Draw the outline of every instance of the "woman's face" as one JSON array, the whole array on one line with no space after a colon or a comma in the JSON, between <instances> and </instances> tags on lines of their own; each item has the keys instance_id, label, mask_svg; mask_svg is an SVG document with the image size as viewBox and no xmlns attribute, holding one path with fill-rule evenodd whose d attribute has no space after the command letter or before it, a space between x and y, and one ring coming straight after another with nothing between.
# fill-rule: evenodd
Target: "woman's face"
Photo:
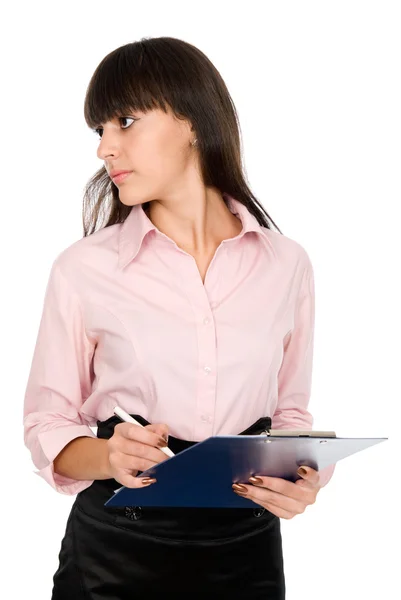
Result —
<instances>
[{"instance_id":1,"label":"woman's face","mask_svg":"<svg viewBox=\"0 0 401 600\"><path fill-rule=\"evenodd\" d=\"M168 115L159 108L146 112L133 111L99 126L96 130L100 138L97 155L104 163L108 173L112 170L127 170L132 172L121 182L112 182L119 188L119 198L125 205L130 206L161 198L166 199L173 196L181 186L185 188L185 183L195 165L194 158L196 151L191 144L195 137L189 122L176 119L169 107Z\"/></svg>"}]
</instances>

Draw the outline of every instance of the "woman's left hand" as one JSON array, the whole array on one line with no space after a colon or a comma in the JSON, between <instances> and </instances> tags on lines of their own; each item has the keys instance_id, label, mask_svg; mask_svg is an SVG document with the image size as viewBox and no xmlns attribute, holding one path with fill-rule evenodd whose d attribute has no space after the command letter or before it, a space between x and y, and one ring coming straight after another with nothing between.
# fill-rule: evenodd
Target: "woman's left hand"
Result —
<instances>
[{"instance_id":1,"label":"woman's left hand","mask_svg":"<svg viewBox=\"0 0 401 600\"><path fill-rule=\"evenodd\" d=\"M295 515L303 513L307 506L315 503L317 494L321 488L318 471L304 465L303 468L308 472L304 474L300 471L297 472L302 478L295 482L291 482L281 478L262 476L257 476L261 481L259 484L252 476L249 480L251 485L238 484L247 490L243 493L238 492L233 485L233 490L240 495L249 499L281 518L288 519L292 519Z\"/></svg>"}]
</instances>

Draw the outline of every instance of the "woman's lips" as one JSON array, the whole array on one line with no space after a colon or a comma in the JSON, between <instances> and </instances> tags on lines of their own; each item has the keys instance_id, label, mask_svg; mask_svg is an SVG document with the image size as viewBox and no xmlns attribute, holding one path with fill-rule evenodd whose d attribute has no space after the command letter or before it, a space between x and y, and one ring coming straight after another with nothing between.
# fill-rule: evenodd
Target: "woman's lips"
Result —
<instances>
[{"instance_id":1,"label":"woman's lips","mask_svg":"<svg viewBox=\"0 0 401 600\"><path fill-rule=\"evenodd\" d=\"M125 173L124 173L117 175L114 177L112 179L114 183L119 183L126 179L132 172L127 172Z\"/></svg>"}]
</instances>

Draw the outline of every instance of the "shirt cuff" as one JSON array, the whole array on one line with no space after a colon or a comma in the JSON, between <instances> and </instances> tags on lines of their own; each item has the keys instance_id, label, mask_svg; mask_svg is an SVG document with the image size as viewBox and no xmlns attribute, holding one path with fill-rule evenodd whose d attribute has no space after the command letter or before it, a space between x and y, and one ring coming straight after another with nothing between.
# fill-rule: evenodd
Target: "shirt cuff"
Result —
<instances>
[{"instance_id":1,"label":"shirt cuff","mask_svg":"<svg viewBox=\"0 0 401 600\"><path fill-rule=\"evenodd\" d=\"M93 480L77 480L60 475L54 472L54 464L53 462L38 471L33 472L41 477L46 481L58 492L67 495L75 495L87 488L95 481Z\"/></svg>"}]
</instances>

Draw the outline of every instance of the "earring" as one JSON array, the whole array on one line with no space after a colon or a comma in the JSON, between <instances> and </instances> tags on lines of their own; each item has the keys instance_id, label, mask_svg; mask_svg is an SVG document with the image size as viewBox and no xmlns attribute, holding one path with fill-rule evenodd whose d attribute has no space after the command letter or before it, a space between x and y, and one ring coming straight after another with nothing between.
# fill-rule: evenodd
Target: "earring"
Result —
<instances>
[{"instance_id":1,"label":"earring","mask_svg":"<svg viewBox=\"0 0 401 600\"><path fill-rule=\"evenodd\" d=\"M196 137L192 143L193 146L197 144L197 139Z\"/></svg>"}]
</instances>

